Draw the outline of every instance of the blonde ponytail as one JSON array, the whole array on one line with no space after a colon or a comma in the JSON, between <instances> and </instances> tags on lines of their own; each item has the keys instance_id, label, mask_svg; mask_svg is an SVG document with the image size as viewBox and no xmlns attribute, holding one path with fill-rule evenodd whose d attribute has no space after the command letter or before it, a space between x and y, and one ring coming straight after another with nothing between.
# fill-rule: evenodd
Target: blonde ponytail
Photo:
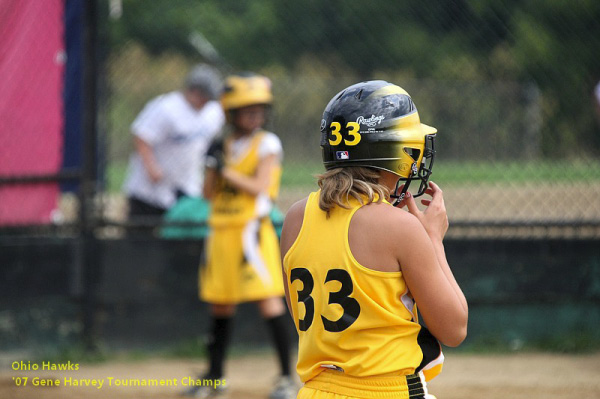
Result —
<instances>
[{"instance_id":1,"label":"blonde ponytail","mask_svg":"<svg viewBox=\"0 0 600 399\"><path fill-rule=\"evenodd\" d=\"M390 193L388 188L378 182L380 177L380 172L375 169L364 167L346 167L333 169L317 176L318 180L318 184L321 190L319 201L319 208L328 213L336 206L348 209L350 208L349 198L353 197L363 205L369 204L374 202L379 203L384 199L390 200Z\"/></svg>"}]
</instances>

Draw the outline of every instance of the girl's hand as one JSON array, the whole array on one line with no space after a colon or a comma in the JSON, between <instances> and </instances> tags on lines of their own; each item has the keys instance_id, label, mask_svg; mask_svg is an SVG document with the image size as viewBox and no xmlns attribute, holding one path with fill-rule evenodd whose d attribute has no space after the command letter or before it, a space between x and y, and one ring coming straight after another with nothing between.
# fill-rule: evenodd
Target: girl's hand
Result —
<instances>
[{"instance_id":1,"label":"girl's hand","mask_svg":"<svg viewBox=\"0 0 600 399\"><path fill-rule=\"evenodd\" d=\"M432 197L431 200L422 198L421 203L428 208L422 213L418 208L414 198L410 192L407 192L403 202L407 207L409 212L415 216L421 222L431 239L442 241L448 229L449 224L448 220L442 191L437 184L429 181L429 186L425 192Z\"/></svg>"}]
</instances>

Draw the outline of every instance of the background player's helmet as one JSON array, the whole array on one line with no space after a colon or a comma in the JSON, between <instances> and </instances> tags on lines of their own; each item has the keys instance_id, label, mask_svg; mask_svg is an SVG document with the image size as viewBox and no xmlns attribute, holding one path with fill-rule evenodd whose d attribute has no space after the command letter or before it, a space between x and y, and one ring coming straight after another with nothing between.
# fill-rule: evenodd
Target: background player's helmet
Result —
<instances>
[{"instance_id":1,"label":"background player's helmet","mask_svg":"<svg viewBox=\"0 0 600 399\"><path fill-rule=\"evenodd\" d=\"M221 98L222 105L225 111L229 111L252 105L262 104L269 105L272 103L273 97L271 89L271 81L267 77L252 73L243 73L236 75L232 75L226 78L223 94Z\"/></svg>"},{"instance_id":2,"label":"background player's helmet","mask_svg":"<svg viewBox=\"0 0 600 399\"><path fill-rule=\"evenodd\" d=\"M422 195L427 187L427 182L431 173L434 159L434 143L437 129L421 123L416 107L408 93L400 87L385 81L378 80L362 82L348 87L334 96L325 108L321 124L321 143L323 162L327 170L341 167L358 166L386 170L399 176L397 187L404 181L405 187L399 195L395 191L391 197L402 199L413 179L419 179L421 184L415 196Z\"/></svg>"}]
</instances>

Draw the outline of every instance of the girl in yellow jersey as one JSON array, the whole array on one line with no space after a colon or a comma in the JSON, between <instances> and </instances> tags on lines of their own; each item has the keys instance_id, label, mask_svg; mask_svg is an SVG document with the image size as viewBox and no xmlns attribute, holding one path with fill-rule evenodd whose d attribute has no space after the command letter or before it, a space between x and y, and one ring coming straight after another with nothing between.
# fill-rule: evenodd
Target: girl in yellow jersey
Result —
<instances>
[{"instance_id":1,"label":"girl in yellow jersey","mask_svg":"<svg viewBox=\"0 0 600 399\"><path fill-rule=\"evenodd\" d=\"M278 239L269 215L278 193L281 172L282 146L276 135L263 129L267 109L272 101L271 84L268 78L254 74L248 73L227 77L221 102L232 130L221 145L212 145L207 154L207 172L205 177L204 196L211 201L211 213L209 220L211 232L206 245L206 264L201 266L199 283L201 299L211 304L212 323L209 347L210 369L204 378L217 380L223 378L223 364L230 331L231 320L237 304L244 302L256 302L273 338L281 368L281 376L276 383L270 397L274 399L287 399L295 396L294 385L290 377L289 338L286 327L283 283ZM191 396L210 397L221 393L211 387L204 387L190 391Z\"/></svg>"},{"instance_id":2,"label":"girl in yellow jersey","mask_svg":"<svg viewBox=\"0 0 600 399\"><path fill-rule=\"evenodd\" d=\"M465 297L454 278L445 256L442 241L448 226L442 192L437 185L428 181L433 162L436 129L421 123L416 108L409 95L399 87L384 81L369 81L350 86L336 95L326 107L321 124L321 146L326 172L319 177L320 189L292 206L286 216L281 239L286 295L299 335L298 372L304 384L297 397L302 399L397 398L429 398L425 382L440 372L443 359L438 341L449 346L458 346L465 338L468 312ZM425 194L432 198L420 200L427 208L422 213L413 198ZM417 304L428 330L418 323ZM416 190L408 191L413 181L420 183Z\"/></svg>"}]
</instances>

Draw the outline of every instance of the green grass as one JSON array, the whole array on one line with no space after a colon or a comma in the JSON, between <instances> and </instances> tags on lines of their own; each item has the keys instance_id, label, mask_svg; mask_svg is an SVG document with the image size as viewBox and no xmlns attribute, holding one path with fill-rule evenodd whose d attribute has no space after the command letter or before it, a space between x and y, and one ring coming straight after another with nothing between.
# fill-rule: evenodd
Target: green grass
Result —
<instances>
[{"instance_id":1,"label":"green grass","mask_svg":"<svg viewBox=\"0 0 600 399\"><path fill-rule=\"evenodd\" d=\"M113 162L108 164L105 172L106 186L106 190L111 193L121 192L122 185L126 176L127 166L127 162Z\"/></svg>"},{"instance_id":2,"label":"green grass","mask_svg":"<svg viewBox=\"0 0 600 399\"><path fill-rule=\"evenodd\" d=\"M433 170L432 180L442 185L455 183L468 184L529 183L529 184L574 181L583 182L600 181L600 161L562 161L552 162L548 161L526 162L445 162L441 161L436 163ZM316 184L314 175L323 172L322 164L315 162L295 162L291 161L284 164L282 187L297 186L307 186Z\"/></svg>"},{"instance_id":3,"label":"green grass","mask_svg":"<svg viewBox=\"0 0 600 399\"><path fill-rule=\"evenodd\" d=\"M464 163L452 162L438 162L434 168L433 180L443 183L490 183L494 184L507 182L520 183L551 182L584 181L600 181L600 161L559 161L555 162L545 161L530 161L528 162L468 162Z\"/></svg>"},{"instance_id":4,"label":"green grass","mask_svg":"<svg viewBox=\"0 0 600 399\"><path fill-rule=\"evenodd\" d=\"M497 184L512 183L527 184L561 182L600 182L600 161L568 161L562 160L560 161L497 162L477 162L473 161L465 162L449 162L440 161L435 164L432 180L442 185L447 184ZM321 163L316 161L306 161L286 160L284 164L281 184L283 188L290 187L316 187L315 175L323 172L323 167ZM106 170L107 188L109 192L119 192L125 177L127 166L125 162L112 162Z\"/></svg>"}]
</instances>

